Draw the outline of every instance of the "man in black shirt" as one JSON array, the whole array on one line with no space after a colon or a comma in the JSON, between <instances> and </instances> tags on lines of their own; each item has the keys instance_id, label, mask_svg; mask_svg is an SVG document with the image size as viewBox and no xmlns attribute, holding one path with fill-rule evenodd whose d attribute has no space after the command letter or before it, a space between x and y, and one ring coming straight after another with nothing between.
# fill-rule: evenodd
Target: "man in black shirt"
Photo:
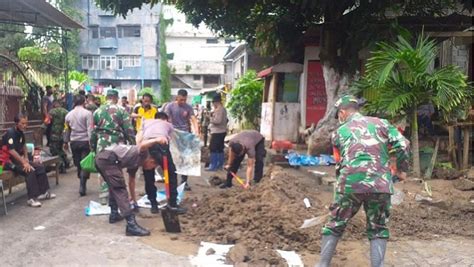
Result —
<instances>
[{"instance_id":1,"label":"man in black shirt","mask_svg":"<svg viewBox=\"0 0 474 267\"><path fill-rule=\"evenodd\" d=\"M24 132L27 126L28 121L26 115L19 114L14 118L15 126L7 130L7 131L2 138L2 148L0 153L5 154L0 158L7 159L4 163L4 170L11 170L18 174L25 176L28 196L28 205L32 207L40 207L41 203L37 200L51 199L56 197L55 194L49 193L49 184L45 169L43 165L39 163L34 163L29 161L26 146Z\"/></svg>"}]
</instances>

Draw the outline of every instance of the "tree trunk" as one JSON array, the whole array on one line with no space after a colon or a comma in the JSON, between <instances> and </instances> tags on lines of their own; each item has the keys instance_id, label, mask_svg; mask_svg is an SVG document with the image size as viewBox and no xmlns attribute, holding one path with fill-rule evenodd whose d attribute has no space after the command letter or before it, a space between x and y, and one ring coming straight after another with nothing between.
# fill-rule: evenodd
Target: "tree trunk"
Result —
<instances>
[{"instance_id":1,"label":"tree trunk","mask_svg":"<svg viewBox=\"0 0 474 267\"><path fill-rule=\"evenodd\" d=\"M415 107L412 112L411 127L411 142L413 161L413 170L414 176L418 178L421 177L420 161L419 152L418 131L417 114L417 110Z\"/></svg>"},{"instance_id":2,"label":"tree trunk","mask_svg":"<svg viewBox=\"0 0 474 267\"><path fill-rule=\"evenodd\" d=\"M323 63L323 71L325 82L327 98L326 115L319 121L315 131L309 139L308 148L308 154L318 155L319 154L332 154L332 148L330 144L331 134L338 128L339 124L335 116L336 112L334 105L338 98L342 95L347 92L350 79L350 74L344 74L340 75L337 70L336 70L327 63Z\"/></svg>"}]
</instances>

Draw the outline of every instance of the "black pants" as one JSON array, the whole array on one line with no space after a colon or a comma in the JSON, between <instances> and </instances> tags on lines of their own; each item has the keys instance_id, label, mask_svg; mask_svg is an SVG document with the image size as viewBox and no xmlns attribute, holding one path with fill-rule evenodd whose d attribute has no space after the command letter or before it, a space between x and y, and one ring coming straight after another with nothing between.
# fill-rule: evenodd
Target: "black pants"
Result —
<instances>
[{"instance_id":1,"label":"black pants","mask_svg":"<svg viewBox=\"0 0 474 267\"><path fill-rule=\"evenodd\" d=\"M263 176L264 160L264 159L266 155L266 151L264 145L264 139L263 139L255 146L256 153L254 171L254 182L257 183L261 180ZM238 170L240 167L241 163L245 157L245 154L242 155L234 158L229 169L229 171L227 174L227 185L232 185L232 180L233 176L230 172L237 174Z\"/></svg>"},{"instance_id":2,"label":"black pants","mask_svg":"<svg viewBox=\"0 0 474 267\"><path fill-rule=\"evenodd\" d=\"M211 136L209 148L211 153L223 153L224 151L224 142L226 134L225 132L223 133L212 133Z\"/></svg>"},{"instance_id":3,"label":"black pants","mask_svg":"<svg viewBox=\"0 0 474 267\"><path fill-rule=\"evenodd\" d=\"M80 164L81 160L85 158L90 152L90 148L89 143L88 141L71 141L71 150L74 164L77 168L77 176L80 180L82 174L87 179L88 179L90 175L88 172L82 171Z\"/></svg>"},{"instance_id":4,"label":"black pants","mask_svg":"<svg viewBox=\"0 0 474 267\"><path fill-rule=\"evenodd\" d=\"M129 197L125 180L120 164L117 160L117 157L114 152L103 150L96 155L96 167L97 169L108 185L109 189L109 206L113 209L120 209L121 215L125 217L131 214L132 212L129 202Z\"/></svg>"},{"instance_id":5,"label":"black pants","mask_svg":"<svg viewBox=\"0 0 474 267\"><path fill-rule=\"evenodd\" d=\"M163 157L166 157L168 161L169 185L170 191L170 198L167 203L171 206L177 206L177 186L178 184L177 179L176 168L171 155L168 145L154 145L149 149L149 153L160 166L164 171ZM149 201L154 205L156 205L156 197L157 189L155 185L155 170L154 169L150 170L144 170L145 184L145 190L147 194Z\"/></svg>"},{"instance_id":6,"label":"black pants","mask_svg":"<svg viewBox=\"0 0 474 267\"><path fill-rule=\"evenodd\" d=\"M28 199L36 199L40 195L46 193L49 189L49 183L45 167L41 164L31 163L30 161L31 166L36 169L28 173L25 172L20 164L8 163L4 166L5 170L11 170L17 174L24 176L26 184L27 189Z\"/></svg>"},{"instance_id":7,"label":"black pants","mask_svg":"<svg viewBox=\"0 0 474 267\"><path fill-rule=\"evenodd\" d=\"M203 134L203 138L204 146L205 147L207 146L208 136L208 126L202 126L201 133Z\"/></svg>"},{"instance_id":8,"label":"black pants","mask_svg":"<svg viewBox=\"0 0 474 267\"><path fill-rule=\"evenodd\" d=\"M52 127L52 123L49 123L46 127L45 134L47 141L47 146L49 146L51 139Z\"/></svg>"}]
</instances>

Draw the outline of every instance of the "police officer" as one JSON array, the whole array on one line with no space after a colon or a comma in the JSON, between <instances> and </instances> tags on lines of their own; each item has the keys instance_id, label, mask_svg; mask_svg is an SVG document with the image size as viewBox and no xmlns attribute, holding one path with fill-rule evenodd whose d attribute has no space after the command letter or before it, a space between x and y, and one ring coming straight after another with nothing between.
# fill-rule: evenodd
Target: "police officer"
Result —
<instances>
[{"instance_id":1,"label":"police officer","mask_svg":"<svg viewBox=\"0 0 474 267\"><path fill-rule=\"evenodd\" d=\"M108 184L110 189L109 194L109 198L112 211L109 218L109 223L114 223L120 221L125 217L127 222L126 227L126 236L145 236L150 235L149 231L137 224L134 214L128 200L129 199L126 185L122 170L123 168L132 169L136 169L144 163L147 158L147 152L149 147L158 144L165 144L169 141L165 138L159 137L142 142L139 146L134 145L114 144L107 146L96 155L96 165L98 170ZM118 214L117 208L120 208L121 215Z\"/></svg>"},{"instance_id":2,"label":"police officer","mask_svg":"<svg viewBox=\"0 0 474 267\"><path fill-rule=\"evenodd\" d=\"M90 140L93 122L92 114L89 110L85 109L85 97L79 94L74 96L74 109L69 112L66 116L65 134L64 135L65 149L68 150L70 144L73 160L74 163L77 169L77 176L80 180L79 194L82 196L86 195L87 187L87 181L91 175L87 172L83 171L80 165L81 160L85 158L90 152Z\"/></svg>"},{"instance_id":3,"label":"police officer","mask_svg":"<svg viewBox=\"0 0 474 267\"><path fill-rule=\"evenodd\" d=\"M53 109L51 109L49 113L51 117L51 127L50 144L49 146L51 155L55 156L59 156L61 160L60 167L60 172L64 174L69 166L69 161L65 152L63 149L64 140L63 142L63 135L65 124L65 118L68 112L65 108L62 107L59 100L53 100Z\"/></svg>"},{"instance_id":4,"label":"police officer","mask_svg":"<svg viewBox=\"0 0 474 267\"><path fill-rule=\"evenodd\" d=\"M229 165L225 166L228 172L226 182L219 187L224 189L232 186L232 180L233 176L231 172L236 174L246 154L248 158L247 160L246 181L245 187L249 187L252 176L255 183L259 183L263 176L264 160L266 153L264 145L265 141L264 137L256 130L247 130L238 134L229 141Z\"/></svg>"},{"instance_id":5,"label":"police officer","mask_svg":"<svg viewBox=\"0 0 474 267\"><path fill-rule=\"evenodd\" d=\"M321 257L318 266L329 266L338 241L342 235L348 222L357 212L362 205L366 213L367 223L367 232L370 243L371 266L383 266L383 262L389 233L387 226L391 205L391 195L393 191L393 185L390 167L390 156L397 157L398 176L402 180L406 178L406 172L408 168L409 150L409 142L398 130L387 121L379 118L364 116L359 113L359 103L355 97L348 95L338 100L335 105L337 112L337 117L341 125L332 135L332 141L336 162L336 188L334 200L329 209L330 213L329 221L322 229ZM392 146L389 152L388 146Z\"/></svg>"},{"instance_id":6,"label":"police officer","mask_svg":"<svg viewBox=\"0 0 474 267\"><path fill-rule=\"evenodd\" d=\"M135 144L134 131L130 121L129 115L118 102L119 95L117 90L113 89L109 89L107 92L107 100L105 104L100 106L93 114L94 129L91 135L91 146L95 149L97 154L98 154L106 148L114 144ZM104 175L108 173L101 173L108 187L109 195L109 204L111 208L110 222L114 223L119 216L117 203L110 191L117 185L109 183ZM136 169L128 169L129 173L135 174ZM105 191L107 187L105 186L101 186L101 190Z\"/></svg>"}]
</instances>

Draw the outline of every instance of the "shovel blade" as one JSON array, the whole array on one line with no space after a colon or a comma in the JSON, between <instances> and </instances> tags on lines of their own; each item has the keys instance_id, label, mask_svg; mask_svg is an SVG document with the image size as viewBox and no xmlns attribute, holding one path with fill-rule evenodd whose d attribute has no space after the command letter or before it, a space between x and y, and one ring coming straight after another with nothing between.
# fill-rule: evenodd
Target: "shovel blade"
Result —
<instances>
[{"instance_id":1,"label":"shovel blade","mask_svg":"<svg viewBox=\"0 0 474 267\"><path fill-rule=\"evenodd\" d=\"M181 231L178 215L176 212L171 211L167 208L161 209L161 213L166 232L173 233L180 233Z\"/></svg>"}]
</instances>

